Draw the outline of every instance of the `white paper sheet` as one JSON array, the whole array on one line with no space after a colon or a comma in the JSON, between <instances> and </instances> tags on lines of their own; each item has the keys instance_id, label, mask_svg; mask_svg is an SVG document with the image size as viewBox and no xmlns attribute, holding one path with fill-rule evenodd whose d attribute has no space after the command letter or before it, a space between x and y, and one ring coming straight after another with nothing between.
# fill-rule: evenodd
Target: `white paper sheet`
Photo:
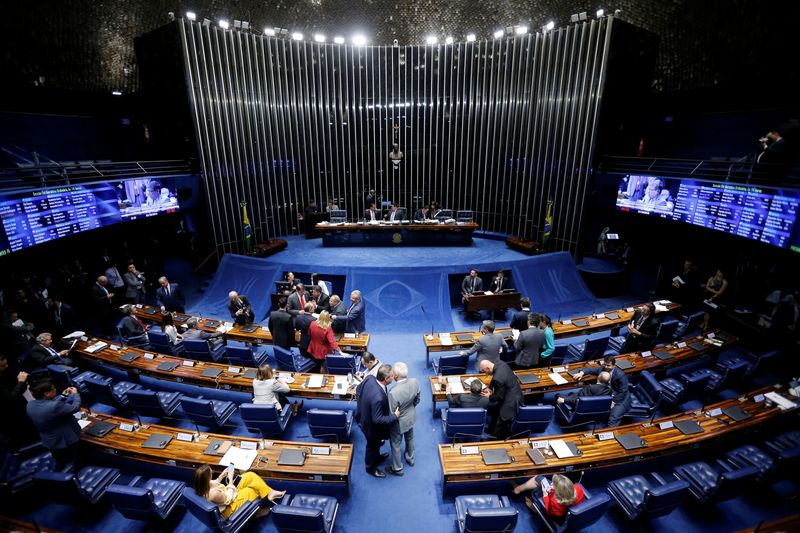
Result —
<instances>
[{"instance_id":1,"label":"white paper sheet","mask_svg":"<svg viewBox=\"0 0 800 533\"><path fill-rule=\"evenodd\" d=\"M257 455L257 450L244 450L235 446L231 446L225 454L220 460L218 464L223 466L227 466L232 463L237 470L246 471L250 469L254 460Z\"/></svg>"},{"instance_id":2,"label":"white paper sheet","mask_svg":"<svg viewBox=\"0 0 800 533\"><path fill-rule=\"evenodd\" d=\"M552 374L548 374L555 384L559 385L567 383L567 381L564 377L557 373L550 373Z\"/></svg>"}]
</instances>

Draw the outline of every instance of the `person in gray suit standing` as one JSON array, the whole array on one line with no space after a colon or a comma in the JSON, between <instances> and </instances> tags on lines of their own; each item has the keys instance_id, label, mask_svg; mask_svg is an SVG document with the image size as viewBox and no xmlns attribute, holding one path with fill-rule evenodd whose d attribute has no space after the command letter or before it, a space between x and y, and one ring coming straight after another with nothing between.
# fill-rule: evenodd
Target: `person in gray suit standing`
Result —
<instances>
[{"instance_id":1,"label":"person in gray suit standing","mask_svg":"<svg viewBox=\"0 0 800 533\"><path fill-rule=\"evenodd\" d=\"M481 327L482 336L478 338L473 347L468 351L460 351L461 356L468 356L474 353L478 353L476 364L478 368L482 360L489 360L495 363L499 361L501 352L505 350L506 346L504 338L500 335L494 333L495 329L495 323L491 320L484 320Z\"/></svg>"},{"instance_id":2,"label":"person in gray suit standing","mask_svg":"<svg viewBox=\"0 0 800 533\"><path fill-rule=\"evenodd\" d=\"M518 337L515 341L514 346L517 353L515 361L515 365L519 368L531 368L537 366L539 360L539 356L545 341L544 331L538 328L540 319L538 313L530 313L528 320L528 329L520 332Z\"/></svg>"},{"instance_id":3,"label":"person in gray suit standing","mask_svg":"<svg viewBox=\"0 0 800 533\"><path fill-rule=\"evenodd\" d=\"M392 466L386 470L392 475L403 476L403 467L400 455L400 450L403 439L405 439L405 459L409 466L414 466L415 456L414 437L413 428L416 418L416 407L420 401L420 389L417 379L408 379L408 368L405 363L399 362L393 366L396 383L388 393L390 412L399 407L400 412L398 424L393 425L390 431L390 441Z\"/></svg>"}]
</instances>

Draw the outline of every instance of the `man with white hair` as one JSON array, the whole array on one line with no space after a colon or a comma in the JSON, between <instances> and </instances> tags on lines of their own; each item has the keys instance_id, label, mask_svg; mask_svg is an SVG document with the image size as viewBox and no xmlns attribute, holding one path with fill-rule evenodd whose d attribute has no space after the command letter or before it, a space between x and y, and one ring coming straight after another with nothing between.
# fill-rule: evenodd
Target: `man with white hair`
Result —
<instances>
[{"instance_id":1,"label":"man with white hair","mask_svg":"<svg viewBox=\"0 0 800 533\"><path fill-rule=\"evenodd\" d=\"M350 300L351 304L344 315L333 315L334 322L344 323L344 331L347 333L353 333L358 334L365 331L365 305L362 299L360 290L353 290L350 295Z\"/></svg>"},{"instance_id":2,"label":"man with white hair","mask_svg":"<svg viewBox=\"0 0 800 533\"><path fill-rule=\"evenodd\" d=\"M416 418L415 408L420 402L420 389L417 379L408 379L408 366L402 362L398 362L393 367L396 384L388 393L390 411L399 410L398 424L393 425L390 430L390 441L392 466L386 470L392 475L403 476L403 466L400 455L400 450L403 439L405 439L405 460L409 466L413 466L415 459L414 434L413 429Z\"/></svg>"},{"instance_id":3,"label":"man with white hair","mask_svg":"<svg viewBox=\"0 0 800 533\"><path fill-rule=\"evenodd\" d=\"M72 366L73 362L70 358L66 357L69 353L69 350L64 350L58 351L52 347L53 341L51 333L43 332L36 337L36 344L31 350L27 359L26 366L30 370L47 368L48 365L55 364Z\"/></svg>"},{"instance_id":4,"label":"man with white hair","mask_svg":"<svg viewBox=\"0 0 800 533\"><path fill-rule=\"evenodd\" d=\"M245 295L240 295L235 291L229 291L229 302L227 306L230 313L236 324L243 325L251 324L254 320L254 314L250 303L248 299Z\"/></svg>"}]
</instances>

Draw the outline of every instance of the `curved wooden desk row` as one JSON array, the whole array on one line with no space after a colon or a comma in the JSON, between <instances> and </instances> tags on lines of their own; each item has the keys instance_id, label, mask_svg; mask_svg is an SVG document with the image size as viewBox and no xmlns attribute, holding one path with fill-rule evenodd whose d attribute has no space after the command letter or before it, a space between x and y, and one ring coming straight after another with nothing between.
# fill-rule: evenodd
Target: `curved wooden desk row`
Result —
<instances>
[{"instance_id":1,"label":"curved wooden desk row","mask_svg":"<svg viewBox=\"0 0 800 533\"><path fill-rule=\"evenodd\" d=\"M231 340L256 344L273 344L271 332L264 326L254 324L247 326L233 324L232 328L224 333L224 337ZM369 333L338 335L337 342L343 350L351 352L362 352L368 349L370 337ZM197 329L211 333L217 331L221 324L232 323L228 320L212 318L205 318L195 315L175 313L175 325L180 325L193 318L198 319ZM134 306L134 315L140 319L161 324L162 316L159 308L145 305L141 307ZM296 332L295 340L299 343L300 333ZM253 327L253 332L245 330Z\"/></svg>"},{"instance_id":2,"label":"curved wooden desk row","mask_svg":"<svg viewBox=\"0 0 800 533\"><path fill-rule=\"evenodd\" d=\"M595 433L574 433L523 440L463 444L480 450L505 449L512 459L512 463L492 466L485 465L480 454L462 455L459 445L439 445L439 454L445 486L456 483L518 478L548 473L557 473L598 468L660 457L719 442L724 437L729 437L772 420L782 417L787 413L796 411L797 407L784 411L776 405L768 405L763 396L766 392L783 390L782 386L761 388L740 397L705 406L704 411L692 411L654 420L653 423L637 423L600 430ZM606 432L616 435L637 434L646 443L645 447L628 451L612 436L605 441L598 438ZM548 442L558 440L576 445L582 455L560 459L550 452ZM725 414L706 415L716 409L724 409L737 406L749 414L750 418L737 422ZM703 431L695 434L685 434L670 424L683 420L693 420L702 427ZM526 453L533 447L539 447L544 453L546 464L536 466ZM665 422L670 427L660 428ZM797 400L782 394L786 399Z\"/></svg>"},{"instance_id":3,"label":"curved wooden desk row","mask_svg":"<svg viewBox=\"0 0 800 533\"><path fill-rule=\"evenodd\" d=\"M333 444L275 441L217 434L202 434L192 442L178 441L176 428L158 425L144 426L137 431L125 431L116 427L103 437L96 437L87 433L89 425L82 431L81 439L84 444L96 447L99 451L130 459L188 469L193 469L204 464L218 466L222 456L204 454L212 440L231 441L236 447L242 442L251 442L260 447L250 469L262 476L271 479L341 483L348 484L353 455L353 444ZM283 450L299 450L307 452L303 466L278 465L279 456ZM143 448L142 444L153 434L173 435L173 439L163 449ZM89 421L100 420L114 424L134 424L133 420L111 415L97 414ZM312 453L312 448L328 449L328 455L319 455Z\"/></svg>"},{"instance_id":4,"label":"curved wooden desk row","mask_svg":"<svg viewBox=\"0 0 800 533\"><path fill-rule=\"evenodd\" d=\"M637 306L620 309L612 310L583 317L576 317L555 322L552 326L556 338L567 338L621 328L629 323ZM452 351L471 348L482 333L476 331L449 332L450 343L442 342L441 334L423 335L423 339L426 349L426 361L429 367L430 353ZM495 332L504 336L509 344L513 344L512 329L507 327L497 328ZM665 305L668 313L681 307L678 303L671 302ZM575 322L580 323L585 320L586 325L576 325ZM609 313L612 317L615 313L618 318L608 318ZM464 340L459 340L460 335ZM466 336L472 337L467 340Z\"/></svg>"},{"instance_id":5,"label":"curved wooden desk row","mask_svg":"<svg viewBox=\"0 0 800 533\"><path fill-rule=\"evenodd\" d=\"M624 371L628 374L635 374L645 370L656 372L678 365L727 348L738 341L736 337L720 330L714 330L706 334L683 340L679 343L661 345L651 350L649 356L641 356L642 352L633 352L616 356L616 362L626 361L634 365ZM597 376L586 376L580 381L576 381L567 372L595 364L600 364L602 359L592 360L557 366L514 371L519 376L535 376L540 380L536 383L520 384L524 396L577 388L584 382L594 382ZM446 401L446 392L442 390L442 384L437 376L431 376L429 380L433 401ZM449 378L458 378L462 381L471 377L477 377L488 385L492 377L479 374L458 376L442 376L444 383ZM568 381L562 384L557 384L550 375L554 369L562 369L557 373ZM662 359L651 354L655 352L669 354L672 358ZM698 350L690 346L694 343L702 343L702 348ZM712 339L721 342L720 346L711 343Z\"/></svg>"},{"instance_id":6,"label":"curved wooden desk row","mask_svg":"<svg viewBox=\"0 0 800 533\"><path fill-rule=\"evenodd\" d=\"M132 347L126 347L115 350L110 347L115 343L105 339L91 339L87 342L79 341L74 350L82 359L116 367L130 373L149 376L154 378L199 386L252 393L253 389L253 377L246 377L245 372L253 369L163 355ZM323 375L327 380L324 386L317 388L308 388L304 386L309 377L320 374L279 372L279 374L291 375L295 381L289 383L290 395L299 397L336 400L349 400L353 398L355 386L334 392L336 375ZM86 350L99 340L110 345L93 353ZM159 366L167 362L172 362L178 365L174 370L159 370ZM128 352L140 356L129 363L120 358ZM211 369L222 371L215 377L202 376L202 373Z\"/></svg>"}]
</instances>

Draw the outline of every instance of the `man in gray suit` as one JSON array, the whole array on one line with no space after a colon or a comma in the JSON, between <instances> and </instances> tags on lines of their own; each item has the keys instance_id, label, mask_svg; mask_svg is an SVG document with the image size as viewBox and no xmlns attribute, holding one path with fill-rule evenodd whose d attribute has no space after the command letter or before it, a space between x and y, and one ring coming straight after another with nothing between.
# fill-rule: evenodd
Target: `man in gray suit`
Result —
<instances>
[{"instance_id":1,"label":"man in gray suit","mask_svg":"<svg viewBox=\"0 0 800 533\"><path fill-rule=\"evenodd\" d=\"M408 369L406 363L398 362L393 367L396 383L388 393L390 412L399 407L400 412L398 424L393 425L390 431L390 442L392 461L392 466L386 470L392 475L403 476L403 467L400 455L400 449L403 439L405 439L405 459L409 466L414 466L415 454L413 428L416 418L416 406L420 401L420 388L417 379L408 379Z\"/></svg>"},{"instance_id":2,"label":"man in gray suit","mask_svg":"<svg viewBox=\"0 0 800 533\"><path fill-rule=\"evenodd\" d=\"M490 320L486 320L482 322L481 330L482 336L476 341L474 346L468 351L460 351L461 356L468 356L474 353L478 353L476 364L478 368L482 360L489 360L495 363L500 361L500 353L505 350L506 346L504 338L500 335L494 333L495 327L494 321Z\"/></svg>"},{"instance_id":3,"label":"man in gray suit","mask_svg":"<svg viewBox=\"0 0 800 533\"><path fill-rule=\"evenodd\" d=\"M519 368L531 368L537 366L541 349L545 341L544 331L538 328L540 319L538 313L530 313L528 321L528 328L520 332L518 337L514 343L514 346L517 353L515 361L515 365Z\"/></svg>"}]
</instances>

